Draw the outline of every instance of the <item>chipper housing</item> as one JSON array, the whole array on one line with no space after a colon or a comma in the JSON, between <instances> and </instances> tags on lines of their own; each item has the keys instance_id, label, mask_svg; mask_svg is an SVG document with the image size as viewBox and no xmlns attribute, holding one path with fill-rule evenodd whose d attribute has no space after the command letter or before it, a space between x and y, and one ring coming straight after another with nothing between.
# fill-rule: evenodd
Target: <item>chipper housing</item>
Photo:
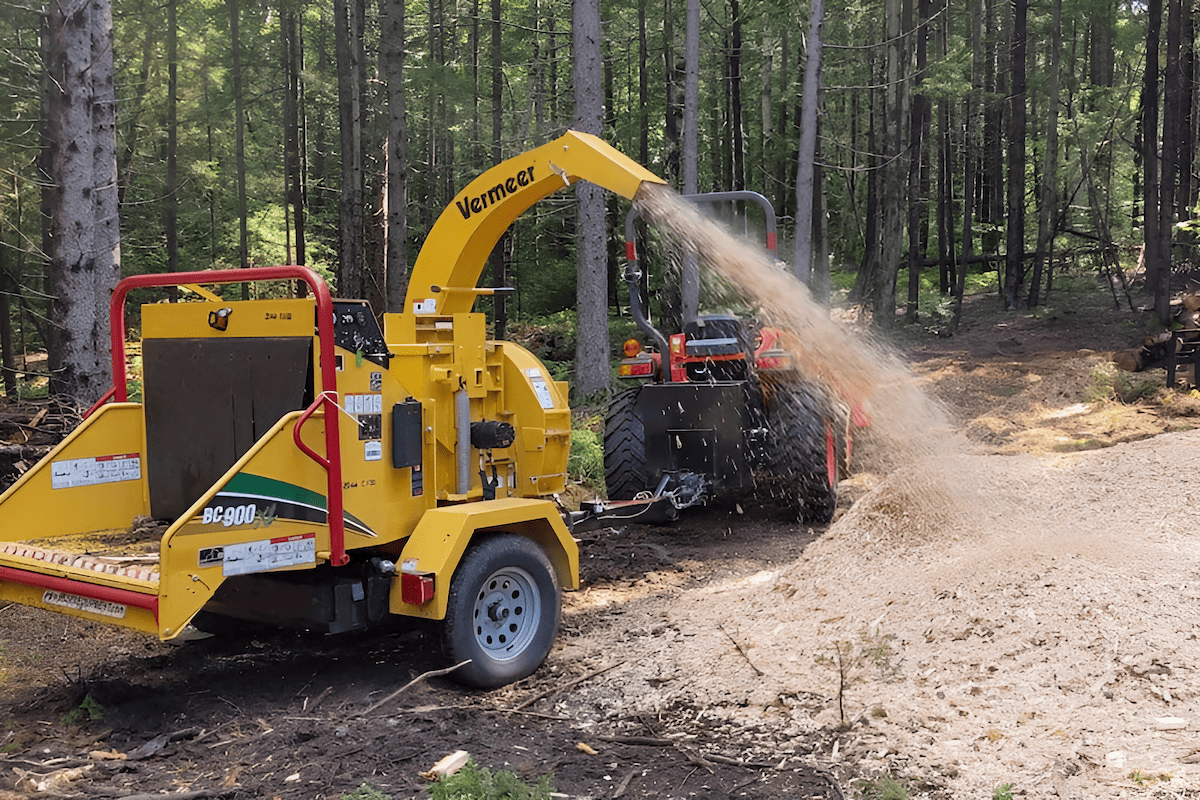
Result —
<instances>
[{"instance_id":1,"label":"chipper housing","mask_svg":"<svg viewBox=\"0 0 1200 800\"><path fill-rule=\"evenodd\" d=\"M581 177L631 197L642 182L660 180L594 137L572 133L493 168L471 183L437 221L414 268L404 312L384 315L382 329L365 301L333 299L321 277L301 266L137 276L121 281L112 299L112 354L115 386L77 429L0 497L0 598L171 638L178 637L201 612L334 632L362 628L394 614L441 620L447 659L473 662L455 674L472 685L495 686L532 673L548 653L559 620L559 589L577 587L579 554L551 496L563 490L571 435L567 391L530 352L512 343L487 339L484 315L471 312L484 262L501 233L522 210ZM127 400L124 307L130 290L173 284L189 286L200 300L142 305L142 401ZM277 290L299 280L308 286L307 297L226 301L205 286L266 281Z\"/></svg>"}]
</instances>

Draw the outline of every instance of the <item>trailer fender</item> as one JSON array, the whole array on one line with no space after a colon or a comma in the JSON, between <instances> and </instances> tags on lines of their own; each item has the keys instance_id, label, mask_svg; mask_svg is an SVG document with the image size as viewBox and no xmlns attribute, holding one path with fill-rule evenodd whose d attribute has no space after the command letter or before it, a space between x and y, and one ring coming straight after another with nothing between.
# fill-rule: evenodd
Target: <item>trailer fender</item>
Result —
<instances>
[{"instance_id":1,"label":"trailer fender","mask_svg":"<svg viewBox=\"0 0 1200 800\"><path fill-rule=\"evenodd\" d=\"M493 500L436 508L426 512L406 542L397 565L397 575L390 590L389 609L394 614L442 620L446 614L451 577L473 537L491 532L507 532L527 537L539 545L554 567L560 585L565 589L576 589L579 585L578 549L555 505L547 500L527 498L504 498ZM414 604L403 601L402 586L405 573L427 576L433 580L433 597L424 603Z\"/></svg>"}]
</instances>

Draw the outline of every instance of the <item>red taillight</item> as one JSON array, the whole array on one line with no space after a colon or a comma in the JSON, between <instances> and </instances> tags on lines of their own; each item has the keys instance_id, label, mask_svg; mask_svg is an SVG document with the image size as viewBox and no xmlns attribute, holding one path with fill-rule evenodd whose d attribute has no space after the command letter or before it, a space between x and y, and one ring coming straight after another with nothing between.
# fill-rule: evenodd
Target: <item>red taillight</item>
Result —
<instances>
[{"instance_id":1,"label":"red taillight","mask_svg":"<svg viewBox=\"0 0 1200 800\"><path fill-rule=\"evenodd\" d=\"M641 343L637 340L632 338L625 341L623 345L623 352L626 358L636 358L643 350Z\"/></svg>"},{"instance_id":2,"label":"red taillight","mask_svg":"<svg viewBox=\"0 0 1200 800\"><path fill-rule=\"evenodd\" d=\"M649 359L624 362L618 365L618 377L643 377L653 375L655 370L655 363Z\"/></svg>"},{"instance_id":3,"label":"red taillight","mask_svg":"<svg viewBox=\"0 0 1200 800\"><path fill-rule=\"evenodd\" d=\"M434 595L434 573L410 573L406 572L401 574L401 598L404 603L412 605L421 605L433 599Z\"/></svg>"}]
</instances>

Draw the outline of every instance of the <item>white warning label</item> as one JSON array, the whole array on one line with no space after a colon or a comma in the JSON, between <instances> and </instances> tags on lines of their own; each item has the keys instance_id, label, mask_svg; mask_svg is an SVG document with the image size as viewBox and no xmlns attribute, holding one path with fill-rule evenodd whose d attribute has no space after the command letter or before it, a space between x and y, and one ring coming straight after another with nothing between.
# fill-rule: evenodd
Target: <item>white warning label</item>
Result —
<instances>
[{"instance_id":1,"label":"white warning label","mask_svg":"<svg viewBox=\"0 0 1200 800\"><path fill-rule=\"evenodd\" d=\"M540 406L544 409L551 409L555 407L554 401L548 386L547 382L539 370L533 368L526 371Z\"/></svg>"},{"instance_id":2,"label":"white warning label","mask_svg":"<svg viewBox=\"0 0 1200 800\"><path fill-rule=\"evenodd\" d=\"M254 573L303 564L315 564L315 533L299 535L224 546L223 575L227 577Z\"/></svg>"},{"instance_id":3,"label":"white warning label","mask_svg":"<svg viewBox=\"0 0 1200 800\"><path fill-rule=\"evenodd\" d=\"M44 603L99 615L116 618L123 618L128 608L124 605L112 602L99 600L53 590L46 590L42 599Z\"/></svg>"},{"instance_id":4,"label":"white warning label","mask_svg":"<svg viewBox=\"0 0 1200 800\"><path fill-rule=\"evenodd\" d=\"M51 480L53 489L59 489L135 480L141 480L140 453L99 456L90 458L56 461L51 463Z\"/></svg>"}]
</instances>

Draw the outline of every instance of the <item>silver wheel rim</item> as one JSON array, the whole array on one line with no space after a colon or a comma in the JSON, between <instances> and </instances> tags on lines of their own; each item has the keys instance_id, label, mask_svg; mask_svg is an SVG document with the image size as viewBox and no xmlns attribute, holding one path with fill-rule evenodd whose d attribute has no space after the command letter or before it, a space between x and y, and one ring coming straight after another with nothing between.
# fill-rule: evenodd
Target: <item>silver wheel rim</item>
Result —
<instances>
[{"instance_id":1,"label":"silver wheel rim","mask_svg":"<svg viewBox=\"0 0 1200 800\"><path fill-rule=\"evenodd\" d=\"M539 628L542 612L541 604L535 581L529 573L517 567L504 567L491 574L481 585L475 600L473 614L473 630L477 645L490 657L502 661L517 657L529 646Z\"/></svg>"}]
</instances>

